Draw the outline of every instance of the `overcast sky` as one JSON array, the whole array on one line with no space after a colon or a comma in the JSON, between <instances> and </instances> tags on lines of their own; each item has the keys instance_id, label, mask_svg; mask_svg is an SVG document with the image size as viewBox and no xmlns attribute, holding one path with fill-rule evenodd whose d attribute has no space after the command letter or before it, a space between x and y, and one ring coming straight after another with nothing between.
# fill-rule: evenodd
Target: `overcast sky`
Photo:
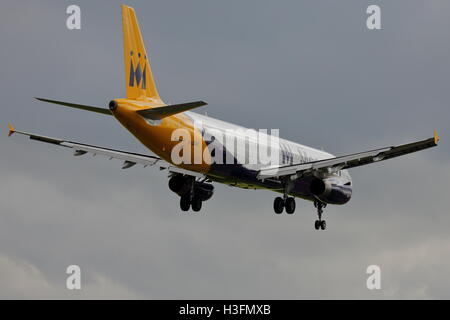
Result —
<instances>
[{"instance_id":1,"label":"overcast sky","mask_svg":"<svg viewBox=\"0 0 450 320\"><path fill-rule=\"evenodd\" d=\"M1 112L0 211L0 298L243 298L297 299L302 298L450 298L450 217L448 207L450 172L449 144L450 88L450 2L445 0L353 1L260 1L155 0L126 2L135 7L160 95L166 103L207 100L207 115L253 128L280 128L280 136L339 155L431 137L435 127L442 137L440 147L350 171L355 185L352 200L347 205L326 207L327 231L314 231L315 210L311 202L297 200L296 215L274 215L272 205L275 194L267 191L246 191L218 185L212 199L205 203L200 215L180 212L179 197L168 190L166 172L136 166L122 171L120 162L89 156L74 158L71 151L32 141L22 136L6 137L8 120L19 130L137 152L149 152L111 117L58 107L33 100L37 96L105 107L110 99L124 96L120 1L4 1L0 13ZM382 11L382 31L369 31L365 25L367 5L379 4ZM82 272L82 291L68 291L65 286L67 265L78 264ZM369 291L366 287L366 267L373 264L381 266L382 290ZM70 4L81 5L82 29L70 31L66 27L66 8Z\"/></svg>"}]
</instances>

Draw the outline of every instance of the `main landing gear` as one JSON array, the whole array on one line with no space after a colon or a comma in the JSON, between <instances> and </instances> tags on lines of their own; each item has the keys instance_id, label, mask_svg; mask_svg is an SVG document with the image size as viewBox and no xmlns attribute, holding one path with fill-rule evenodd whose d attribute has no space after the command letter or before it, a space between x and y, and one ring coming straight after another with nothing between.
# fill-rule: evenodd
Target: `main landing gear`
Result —
<instances>
[{"instance_id":1,"label":"main landing gear","mask_svg":"<svg viewBox=\"0 0 450 320\"><path fill-rule=\"evenodd\" d=\"M276 197L274 201L274 210L276 214L281 214L285 208L287 214L293 214L295 211L296 205L295 200L293 197L289 197L288 194L289 191L292 186L284 180L283 185L283 197Z\"/></svg>"},{"instance_id":2,"label":"main landing gear","mask_svg":"<svg viewBox=\"0 0 450 320\"><path fill-rule=\"evenodd\" d=\"M183 211L188 211L191 207L194 212L199 212L201 209L203 200L198 193L198 188L195 187L195 178L191 178L189 182L188 183L190 182L189 191L180 196L180 209Z\"/></svg>"},{"instance_id":3,"label":"main landing gear","mask_svg":"<svg viewBox=\"0 0 450 320\"><path fill-rule=\"evenodd\" d=\"M280 197L276 197L274 201L274 210L276 214L280 214L282 213L284 209L286 209L286 213L291 214L295 212L296 205L295 200L293 197L288 197L284 198Z\"/></svg>"},{"instance_id":4,"label":"main landing gear","mask_svg":"<svg viewBox=\"0 0 450 320\"><path fill-rule=\"evenodd\" d=\"M208 179L205 179L198 181L192 176L177 174L171 177L169 181L169 186L170 190L174 192L180 196L180 209L183 211L189 211L190 207L194 212L198 212L201 210L203 201L206 201L212 197L214 189L214 186L206 181Z\"/></svg>"},{"instance_id":5,"label":"main landing gear","mask_svg":"<svg viewBox=\"0 0 450 320\"><path fill-rule=\"evenodd\" d=\"M188 211L191 207L194 212L197 212L201 210L202 206L202 200L201 198L196 196L192 196L190 192L180 197L180 207L182 211Z\"/></svg>"},{"instance_id":6,"label":"main landing gear","mask_svg":"<svg viewBox=\"0 0 450 320\"><path fill-rule=\"evenodd\" d=\"M318 220L315 221L315 229L317 230L322 229L320 230L325 230L326 228L326 221L324 220L322 220L323 208L325 208L327 204L319 201L314 201L314 206L317 208Z\"/></svg>"}]
</instances>

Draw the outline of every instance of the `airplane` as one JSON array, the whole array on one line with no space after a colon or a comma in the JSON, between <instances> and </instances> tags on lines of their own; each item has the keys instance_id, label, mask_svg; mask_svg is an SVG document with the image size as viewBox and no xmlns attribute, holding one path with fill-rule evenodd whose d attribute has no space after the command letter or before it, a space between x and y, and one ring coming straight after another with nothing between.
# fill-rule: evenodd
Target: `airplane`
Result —
<instances>
[{"instance_id":1,"label":"airplane","mask_svg":"<svg viewBox=\"0 0 450 320\"><path fill-rule=\"evenodd\" d=\"M115 117L129 132L155 155L141 154L48 137L32 133L17 131L10 123L8 136L17 133L27 136L31 139L73 149L75 157L87 154L98 154L123 161L123 170L138 164L167 170L169 179L169 189L180 197L180 207L182 211L200 212L203 203L211 198L214 192L213 182L246 189L261 189L270 190L282 194L274 199L273 207L275 214L280 214L285 210L287 214L294 214L296 206L295 197L313 202L316 209L318 218L314 223L315 230L326 230L326 221L322 218L323 210L327 204L340 205L347 203L351 199L353 185L348 169L385 160L437 146L439 138L435 129L432 138L396 146L392 146L341 156L334 156L329 153L280 138L277 144L269 147L270 153L276 155L278 162L269 164L260 162L250 163L239 154L241 149L222 144L214 137L220 132L225 132L225 139L235 140L238 145L248 145L250 140L258 148L262 147L262 142L249 137L249 131L242 127L190 111L207 104L203 100L172 105L165 104L158 94L136 15L134 9L122 4L122 18L126 97L113 99L109 103L109 108L104 108L41 98L35 98L41 101ZM180 142L184 144L182 151L190 161L180 162L174 161L173 152ZM215 148L211 148L212 144L221 146L221 155L232 160L227 162L215 161ZM173 132L180 129L187 132L187 140L173 138ZM204 156L198 161L192 161L196 149L202 151Z\"/></svg>"}]
</instances>

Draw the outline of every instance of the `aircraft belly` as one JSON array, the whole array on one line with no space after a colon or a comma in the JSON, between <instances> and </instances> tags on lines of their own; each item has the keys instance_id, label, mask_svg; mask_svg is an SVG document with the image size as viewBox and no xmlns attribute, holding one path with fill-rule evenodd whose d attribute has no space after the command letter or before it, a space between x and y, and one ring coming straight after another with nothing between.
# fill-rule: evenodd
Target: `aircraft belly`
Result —
<instances>
[{"instance_id":1,"label":"aircraft belly","mask_svg":"<svg viewBox=\"0 0 450 320\"><path fill-rule=\"evenodd\" d=\"M214 181L236 187L247 189L266 189L278 192L283 193L282 183L277 180L268 179L263 181L257 178L258 171L245 168L242 164L212 164L208 176ZM294 188L288 193L292 196L299 197L310 200L314 198L309 191L309 179L297 179L294 184Z\"/></svg>"},{"instance_id":2,"label":"aircraft belly","mask_svg":"<svg viewBox=\"0 0 450 320\"><path fill-rule=\"evenodd\" d=\"M269 179L262 181L257 178L258 171L245 168L243 165L237 164L229 164L225 165L213 164L209 173L208 176L213 181L231 186L247 189L265 189L281 193L283 193L283 188L281 182ZM317 199L310 191L310 185L313 177L306 177L295 180L293 186L289 192L289 195L307 200L313 201ZM349 201L352 193L351 187L333 184L333 189L327 197L326 202L334 204L344 204Z\"/></svg>"}]
</instances>

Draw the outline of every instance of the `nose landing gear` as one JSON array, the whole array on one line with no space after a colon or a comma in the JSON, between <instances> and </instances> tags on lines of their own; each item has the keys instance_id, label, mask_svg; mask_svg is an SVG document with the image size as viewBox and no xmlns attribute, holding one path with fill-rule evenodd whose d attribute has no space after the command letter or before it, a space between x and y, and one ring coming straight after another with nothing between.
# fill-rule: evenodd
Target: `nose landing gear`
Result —
<instances>
[{"instance_id":1,"label":"nose landing gear","mask_svg":"<svg viewBox=\"0 0 450 320\"><path fill-rule=\"evenodd\" d=\"M326 228L326 221L324 220L322 220L323 208L325 208L327 204L319 201L314 201L314 206L317 208L318 220L315 221L315 229L317 230L322 229L320 230L325 230Z\"/></svg>"}]
</instances>

